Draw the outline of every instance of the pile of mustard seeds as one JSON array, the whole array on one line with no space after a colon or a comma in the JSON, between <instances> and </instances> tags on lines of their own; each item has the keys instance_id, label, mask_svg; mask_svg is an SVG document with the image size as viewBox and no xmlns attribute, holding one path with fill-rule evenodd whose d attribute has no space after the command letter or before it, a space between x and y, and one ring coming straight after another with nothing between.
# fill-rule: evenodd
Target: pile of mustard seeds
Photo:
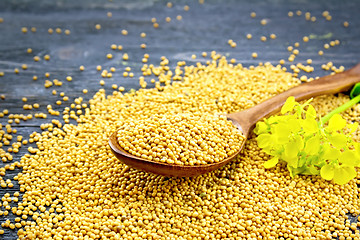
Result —
<instances>
[{"instance_id":1,"label":"pile of mustard seeds","mask_svg":"<svg viewBox=\"0 0 360 240\"><path fill-rule=\"evenodd\" d=\"M248 108L299 83L290 73L283 71L281 67L268 64L248 69L238 65L228 64L224 57L216 63L189 68L184 81L168 85L160 89L145 89L123 94L117 91L107 97L102 89L90 100L84 114L78 118L79 125L69 124L33 135L38 147L33 152L22 157L23 172L18 175L18 180L24 193L23 200L13 211L24 219L31 218L36 221L24 221L24 228L18 231L19 238L86 239L285 239L334 239L360 238L356 223L350 224L346 214L359 215L360 203L357 185L360 181L360 175L342 187L314 176L296 176L293 180L284 165L279 164L275 169L264 170L263 163L269 158L258 147L253 136L248 140L242 153L233 161L222 168L210 173L192 178L169 178L140 171L127 167L114 157L108 145L108 137L130 118L141 115L148 118L156 114L166 114L194 113L209 114L228 113ZM323 114L347 101L346 95L330 96L316 97L313 102L318 112ZM342 114L350 121L359 120L360 116L357 106Z\"/></svg>"},{"instance_id":2,"label":"pile of mustard seeds","mask_svg":"<svg viewBox=\"0 0 360 240\"><path fill-rule=\"evenodd\" d=\"M117 131L117 140L122 149L134 156L139 157L146 160L177 165L203 165L221 162L223 160L236 154L240 149L244 140L242 133L224 116L214 116L206 114L195 114L157 115L145 118L138 116L125 120Z\"/></svg>"}]
</instances>

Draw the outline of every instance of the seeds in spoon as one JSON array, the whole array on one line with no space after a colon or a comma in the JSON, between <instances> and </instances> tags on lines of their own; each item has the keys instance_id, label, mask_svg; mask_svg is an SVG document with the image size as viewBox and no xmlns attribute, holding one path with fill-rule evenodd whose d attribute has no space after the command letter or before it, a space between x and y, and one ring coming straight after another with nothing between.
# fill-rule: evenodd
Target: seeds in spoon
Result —
<instances>
[{"instance_id":1,"label":"seeds in spoon","mask_svg":"<svg viewBox=\"0 0 360 240\"><path fill-rule=\"evenodd\" d=\"M219 162L235 154L240 148L244 140L244 138L240 131L224 116L213 116L209 114L177 114L175 115L156 115L150 118L128 119L124 122L118 131L117 135L117 139L120 145L124 150L133 155L147 160L171 164L182 165L201 165L215 163Z\"/></svg>"}]
</instances>

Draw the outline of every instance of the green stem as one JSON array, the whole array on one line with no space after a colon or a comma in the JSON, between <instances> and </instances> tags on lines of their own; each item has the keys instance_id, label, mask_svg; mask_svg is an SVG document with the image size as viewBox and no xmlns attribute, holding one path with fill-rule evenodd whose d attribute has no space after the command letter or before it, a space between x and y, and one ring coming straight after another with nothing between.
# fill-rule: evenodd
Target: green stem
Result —
<instances>
[{"instance_id":1,"label":"green stem","mask_svg":"<svg viewBox=\"0 0 360 240\"><path fill-rule=\"evenodd\" d=\"M353 106L360 101L360 95L358 95L346 103L335 109L320 119L321 124L323 124L325 123L334 115L344 111Z\"/></svg>"}]
</instances>

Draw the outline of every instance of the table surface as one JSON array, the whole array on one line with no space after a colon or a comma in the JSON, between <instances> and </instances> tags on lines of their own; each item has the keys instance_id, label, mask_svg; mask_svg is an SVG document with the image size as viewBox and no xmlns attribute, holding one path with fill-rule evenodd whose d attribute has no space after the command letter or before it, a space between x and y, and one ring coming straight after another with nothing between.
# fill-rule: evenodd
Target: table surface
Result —
<instances>
[{"instance_id":1,"label":"table surface","mask_svg":"<svg viewBox=\"0 0 360 240\"><path fill-rule=\"evenodd\" d=\"M6 108L13 114L34 114L40 112L47 113L46 106L50 104L59 111L70 104L76 97L81 96L87 101L100 87L111 93L113 83L123 87L127 90L140 88L138 79L141 75L141 59L146 52L150 55L149 64L159 65L161 56L166 56L169 60L172 69L178 61L186 61L187 65L209 60L201 56L202 52L210 52L214 50L247 66L256 65L260 62L270 62L277 65L280 59L286 59L285 67L289 67L287 46L300 42L299 53L294 63L306 63L307 59L313 59L314 72L303 74L310 77L326 75L331 72L322 70L321 65L331 61L335 66L349 68L360 61L360 1L318 0L287 1L283 0L251 1L225 1L205 0L204 5L196 1L172 1L173 6L169 8L166 1L144 0L128 0L124 1L92 0L63 1L1 0L0 5L0 17L3 21L0 25L0 72L4 72L4 76L0 77L0 95L4 95L6 99L0 99L0 112ZM34 131L41 131L39 125L61 117L48 115L48 119L34 119L11 124L17 130L19 135L27 136ZM95 69L98 64L107 70L114 66L117 70L111 78L101 78L101 73ZM23 110L22 97L28 98L27 104L40 103L40 109ZM46 79L57 79L63 82L63 86L43 87ZM16 239L16 230L5 229L5 234L0 239ZM0 188L0 198L7 192L12 193L20 189L16 183L13 188ZM58 107L55 102L61 99L59 92L63 92L71 99ZM122 77L124 68L130 66L135 78ZM340 40L340 45L325 50L323 45L334 40ZM28 150L23 146L20 152L14 155L14 161L19 161L20 157ZM20 170L6 172L4 179L12 179ZM110 49L111 44L123 45L123 51L115 51ZM302 16L288 17L288 12L302 10ZM315 22L305 20L305 11L316 17ZM326 9L333 18L329 22L321 15ZM9 213L9 216L0 216L0 223L15 217ZM154 16L160 27L155 29L151 21ZM229 38L238 43L234 49L228 43ZM121 55L126 52L129 56L129 61L123 61ZM9 120L6 115L0 122L5 126ZM303 42L303 36L310 36L310 42ZM252 52L258 52L258 58L252 59ZM258 15L254 18L249 17L252 10ZM276 39L269 39L271 32L277 35ZM268 40L264 42L260 41L260 36L266 36ZM39 56L41 60L37 62L33 61L33 56ZM268 20L265 26L260 24L261 19ZM98 84L101 79L106 82L105 87ZM129 31L127 36L121 34L122 29ZM147 34L146 39L139 36L143 31ZM139 47L143 42L147 45L146 50ZM44 55L50 55L50 61L44 60ZM28 70L22 70L22 64L27 64ZM72 82L66 81L66 76L72 76ZM252 33L253 39L249 40L245 36ZM112 60L105 57L109 53L113 54ZM23 26L28 29L28 33L22 33ZM102 29L95 29L95 24L100 24ZM345 21L349 22L349 27L342 26ZM69 35L64 34L65 29L71 30ZM318 55L319 50L325 51L323 56ZM148 87L155 86L147 79ZM55 32L56 28L63 30L60 34ZM182 15L182 20L176 20L177 15ZM84 71L78 70L81 65L85 67ZM88 90L87 94L81 93L84 88ZM184 10L185 5L189 5L189 11ZM54 30L53 34L48 33L49 28ZM32 80L34 75L38 76L37 81ZM171 21L167 24L166 17L170 17ZM4 167L6 163L0 162L0 167ZM31 27L36 27L36 32L31 31ZM27 53L28 48L32 48L32 53ZM58 91L56 95L51 94L53 90ZM46 78L45 73L50 73L50 77ZM108 12L112 12L112 17L108 17ZM18 74L14 72L16 68L20 70ZM194 53L198 58L192 59Z\"/></svg>"}]
</instances>

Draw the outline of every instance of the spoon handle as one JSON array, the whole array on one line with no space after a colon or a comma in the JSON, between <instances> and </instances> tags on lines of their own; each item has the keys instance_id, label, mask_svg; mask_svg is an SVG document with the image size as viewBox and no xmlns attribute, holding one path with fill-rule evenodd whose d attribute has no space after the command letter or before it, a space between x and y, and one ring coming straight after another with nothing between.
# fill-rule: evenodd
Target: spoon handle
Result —
<instances>
[{"instance_id":1,"label":"spoon handle","mask_svg":"<svg viewBox=\"0 0 360 240\"><path fill-rule=\"evenodd\" d=\"M293 96L298 101L321 95L329 94L333 94L349 90L353 85L360 81L360 63L352 68L341 73L325 76L307 83L302 84L296 87L287 90L253 107L240 112L229 114L229 117L235 119L241 124L244 133L249 133L256 122L279 111L288 97Z\"/></svg>"}]
</instances>

